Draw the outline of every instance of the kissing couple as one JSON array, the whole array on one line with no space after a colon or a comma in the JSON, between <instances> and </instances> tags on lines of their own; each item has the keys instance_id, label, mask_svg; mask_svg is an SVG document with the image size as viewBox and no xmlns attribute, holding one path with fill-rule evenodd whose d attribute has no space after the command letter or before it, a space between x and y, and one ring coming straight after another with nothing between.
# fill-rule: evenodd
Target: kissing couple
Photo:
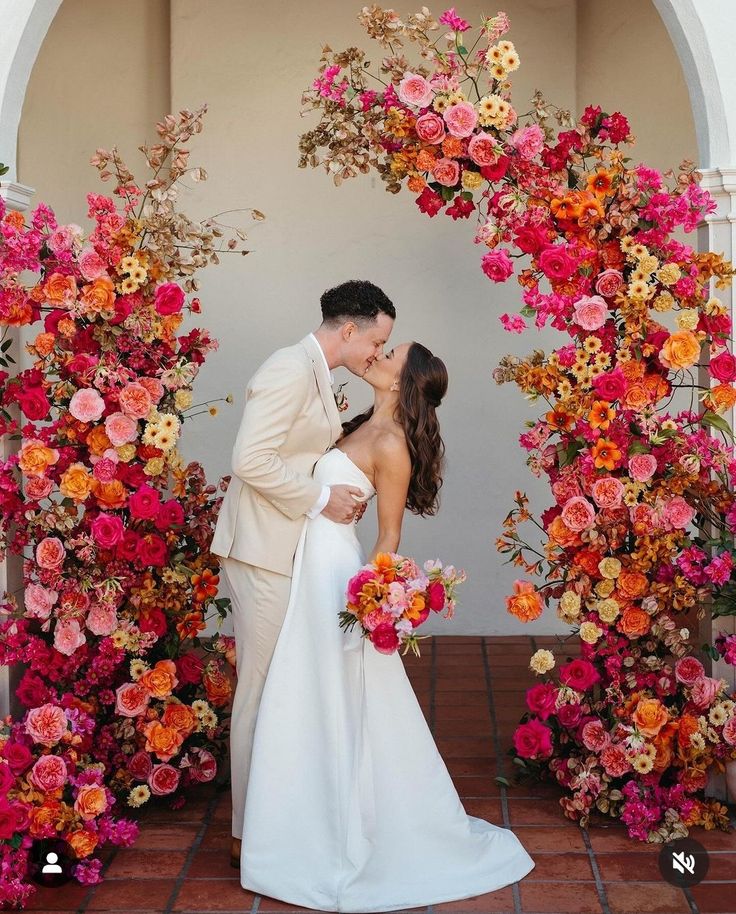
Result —
<instances>
[{"instance_id":1,"label":"kissing couple","mask_svg":"<svg viewBox=\"0 0 736 914\"><path fill-rule=\"evenodd\" d=\"M497 890L526 876L536 865L512 831L466 813L405 672L400 653L380 654L356 627L346 632L338 626L338 613L345 609L347 583L364 564L383 552L398 552L405 509L422 516L436 514L445 452L436 412L448 388L445 363L419 342L404 342L383 353L397 313L386 293L368 281L350 280L321 295L322 324L299 342L276 351L256 371L246 386L244 410L232 454L232 477L222 502L212 542L232 598L237 680L231 715L232 861L248 891L321 911L380 912L461 899ZM332 370L341 365L373 388L373 406L342 424L333 389ZM356 517L375 496L378 536L367 558L356 534Z\"/></svg>"}]
</instances>

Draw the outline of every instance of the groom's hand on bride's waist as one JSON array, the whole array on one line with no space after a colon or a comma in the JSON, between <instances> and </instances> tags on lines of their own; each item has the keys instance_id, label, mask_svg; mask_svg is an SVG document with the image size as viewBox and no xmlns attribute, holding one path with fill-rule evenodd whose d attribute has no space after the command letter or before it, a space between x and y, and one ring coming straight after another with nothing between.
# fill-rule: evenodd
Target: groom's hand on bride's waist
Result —
<instances>
[{"instance_id":1,"label":"groom's hand on bride's waist","mask_svg":"<svg viewBox=\"0 0 736 914\"><path fill-rule=\"evenodd\" d=\"M364 493L358 487L347 485L335 485L330 487L330 498L322 512L323 515L334 522L346 524L352 523L363 504ZM359 497L362 501L358 502L354 496Z\"/></svg>"}]
</instances>

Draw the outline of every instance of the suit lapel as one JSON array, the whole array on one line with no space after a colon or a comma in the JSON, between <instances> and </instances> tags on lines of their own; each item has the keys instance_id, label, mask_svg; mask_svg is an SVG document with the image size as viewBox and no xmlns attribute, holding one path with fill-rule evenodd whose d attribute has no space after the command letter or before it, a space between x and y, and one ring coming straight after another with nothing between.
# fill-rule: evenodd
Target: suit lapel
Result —
<instances>
[{"instance_id":1,"label":"suit lapel","mask_svg":"<svg viewBox=\"0 0 736 914\"><path fill-rule=\"evenodd\" d=\"M342 432L342 424L335 400L334 393L332 389L319 345L310 335L301 340L310 357L318 388L331 429L331 441L335 442Z\"/></svg>"}]
</instances>

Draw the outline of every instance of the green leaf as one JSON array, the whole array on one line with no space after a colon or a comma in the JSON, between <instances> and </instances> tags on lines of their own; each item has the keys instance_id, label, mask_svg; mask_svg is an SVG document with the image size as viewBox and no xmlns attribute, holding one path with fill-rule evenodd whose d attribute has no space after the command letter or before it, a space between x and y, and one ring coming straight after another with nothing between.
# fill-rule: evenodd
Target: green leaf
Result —
<instances>
[{"instance_id":1,"label":"green leaf","mask_svg":"<svg viewBox=\"0 0 736 914\"><path fill-rule=\"evenodd\" d=\"M522 316L529 318L535 317L537 313L533 307L529 305L525 305L520 312ZM531 423L532 428L535 423Z\"/></svg>"},{"instance_id":2,"label":"green leaf","mask_svg":"<svg viewBox=\"0 0 736 914\"><path fill-rule=\"evenodd\" d=\"M628 455L637 454L644 454L649 453L649 447L640 441L633 441L630 445L628 449Z\"/></svg>"},{"instance_id":3,"label":"green leaf","mask_svg":"<svg viewBox=\"0 0 736 914\"><path fill-rule=\"evenodd\" d=\"M507 787L511 787L510 783L507 778L500 776L496 776L495 781Z\"/></svg>"},{"instance_id":4,"label":"green leaf","mask_svg":"<svg viewBox=\"0 0 736 914\"><path fill-rule=\"evenodd\" d=\"M468 52L467 48L463 45L459 45L457 48L458 53L462 56L467 56Z\"/></svg>"},{"instance_id":5,"label":"green leaf","mask_svg":"<svg viewBox=\"0 0 736 914\"><path fill-rule=\"evenodd\" d=\"M4 175L5 174L9 171L9 166L4 165L0 163L0 176Z\"/></svg>"},{"instance_id":6,"label":"green leaf","mask_svg":"<svg viewBox=\"0 0 736 914\"><path fill-rule=\"evenodd\" d=\"M461 194L461 198L467 201L472 201L473 199L473 195L472 191L463 191Z\"/></svg>"},{"instance_id":7,"label":"green leaf","mask_svg":"<svg viewBox=\"0 0 736 914\"><path fill-rule=\"evenodd\" d=\"M734 435L733 431L725 418L716 414L711 411L706 411L702 416L700 420L702 424L715 428L723 432L733 439Z\"/></svg>"},{"instance_id":8,"label":"green leaf","mask_svg":"<svg viewBox=\"0 0 736 914\"><path fill-rule=\"evenodd\" d=\"M447 202L451 201L456 193L452 187L442 186L440 192L443 199Z\"/></svg>"}]
</instances>

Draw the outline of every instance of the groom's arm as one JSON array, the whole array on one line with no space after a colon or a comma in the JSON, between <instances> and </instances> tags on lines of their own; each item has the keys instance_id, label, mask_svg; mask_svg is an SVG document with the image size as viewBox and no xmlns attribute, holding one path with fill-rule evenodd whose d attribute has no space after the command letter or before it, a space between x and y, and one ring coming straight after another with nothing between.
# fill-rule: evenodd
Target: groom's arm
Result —
<instances>
[{"instance_id":1,"label":"groom's arm","mask_svg":"<svg viewBox=\"0 0 736 914\"><path fill-rule=\"evenodd\" d=\"M323 487L309 476L295 471L284 462L279 451L290 429L302 410L310 394L313 371L309 364L295 358L269 359L250 381L246 393L246 403L232 454L232 472L267 499L281 512L293 520L305 515L318 505L325 495Z\"/></svg>"}]
</instances>

